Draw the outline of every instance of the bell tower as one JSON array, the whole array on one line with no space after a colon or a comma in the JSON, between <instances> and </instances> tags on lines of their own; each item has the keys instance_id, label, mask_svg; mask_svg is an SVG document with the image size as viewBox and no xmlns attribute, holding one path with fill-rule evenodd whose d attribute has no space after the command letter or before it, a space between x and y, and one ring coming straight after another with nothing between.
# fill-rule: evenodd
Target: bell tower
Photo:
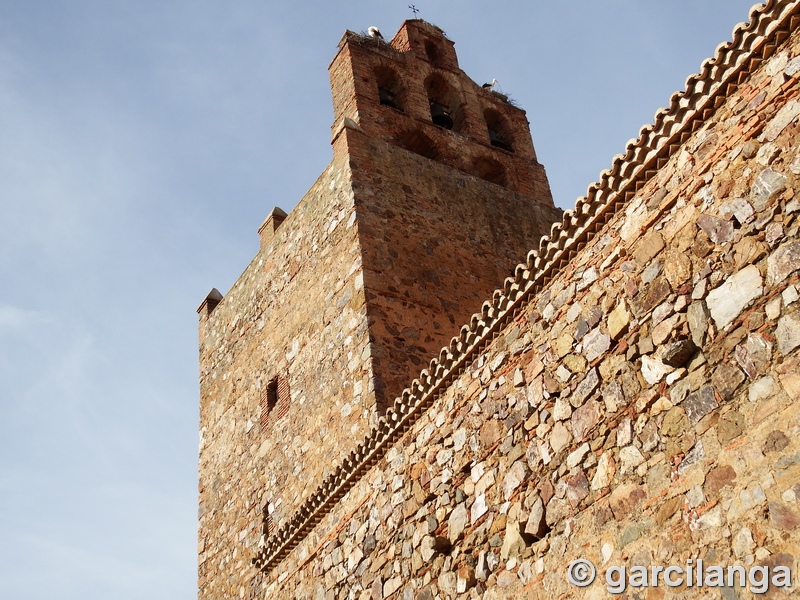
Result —
<instances>
[{"instance_id":1,"label":"bell tower","mask_svg":"<svg viewBox=\"0 0 800 600\"><path fill-rule=\"evenodd\" d=\"M393 401L502 282L561 214L554 206L544 168L538 163L525 112L511 104L505 95L479 87L459 67L453 42L437 27L420 19L407 20L390 42L347 31L340 42L339 51L329 67L334 107L333 143L335 156L348 154L353 172L353 185L363 252L364 278L376 373L376 398L380 408Z\"/></svg>"},{"instance_id":2,"label":"bell tower","mask_svg":"<svg viewBox=\"0 0 800 600\"><path fill-rule=\"evenodd\" d=\"M525 112L511 104L505 95L479 87L460 69L453 42L445 37L441 29L423 20L407 20L390 42L347 32L339 43L339 51L329 67L334 107L334 136L346 117L351 119L368 135L478 178L530 197L536 205L552 207L553 203L544 170L537 160Z\"/></svg>"},{"instance_id":3,"label":"bell tower","mask_svg":"<svg viewBox=\"0 0 800 600\"><path fill-rule=\"evenodd\" d=\"M333 160L290 213L265 207L266 219L259 229L260 247L251 263L225 296L214 289L200 305L199 598L249 597L269 574L255 569L253 559L273 532L281 528L330 471L363 438L385 410L503 282L561 213L553 204L544 169L537 161L525 114L502 95L482 89L460 70L453 43L438 28L421 20L407 20L389 43L347 31L329 68L334 107Z\"/></svg>"}]
</instances>

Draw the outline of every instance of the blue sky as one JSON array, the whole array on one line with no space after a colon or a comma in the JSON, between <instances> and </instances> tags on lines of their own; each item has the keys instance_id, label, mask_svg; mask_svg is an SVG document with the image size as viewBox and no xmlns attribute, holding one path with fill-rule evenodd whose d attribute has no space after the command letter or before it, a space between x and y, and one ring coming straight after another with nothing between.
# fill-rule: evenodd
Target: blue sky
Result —
<instances>
[{"instance_id":1,"label":"blue sky","mask_svg":"<svg viewBox=\"0 0 800 600\"><path fill-rule=\"evenodd\" d=\"M388 38L411 13L406 1L212 2L205 0L0 0L0 323L0 598L11 600L174 599L196 597L197 307L213 285L225 293L258 249L257 227L274 205L290 210L329 162L332 112L327 70L343 32L377 25ZM557 205L569 208L652 116L748 14L749 0L612 0L456 2L418 0L419 16L443 28L456 45L461 67L478 83L498 78L499 87L527 111L539 159L546 167Z\"/></svg>"}]
</instances>

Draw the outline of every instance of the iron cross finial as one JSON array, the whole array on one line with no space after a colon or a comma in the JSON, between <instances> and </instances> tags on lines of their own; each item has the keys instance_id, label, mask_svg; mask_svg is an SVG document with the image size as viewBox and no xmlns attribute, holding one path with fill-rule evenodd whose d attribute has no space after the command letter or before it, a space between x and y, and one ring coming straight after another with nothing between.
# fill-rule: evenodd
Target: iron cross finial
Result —
<instances>
[{"instance_id":1,"label":"iron cross finial","mask_svg":"<svg viewBox=\"0 0 800 600\"><path fill-rule=\"evenodd\" d=\"M416 15L420 12L419 9L417 9L415 5L411 4L407 7L411 9L414 16L416 19Z\"/></svg>"}]
</instances>

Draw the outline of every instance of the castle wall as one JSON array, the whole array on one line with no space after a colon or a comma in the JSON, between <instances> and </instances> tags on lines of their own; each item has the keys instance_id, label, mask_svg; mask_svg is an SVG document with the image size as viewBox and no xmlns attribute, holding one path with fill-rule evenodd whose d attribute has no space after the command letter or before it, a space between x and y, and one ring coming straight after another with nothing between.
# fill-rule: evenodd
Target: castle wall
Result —
<instances>
[{"instance_id":1,"label":"castle wall","mask_svg":"<svg viewBox=\"0 0 800 600\"><path fill-rule=\"evenodd\" d=\"M796 31L775 54L748 75L627 201L619 200L613 216L514 316L406 432L275 568L258 576L250 593L257 598L503 598L608 597L601 572L608 566L686 565L688 559L719 565L798 566L800 514L800 289L800 220L800 124L800 35ZM598 566L598 581L585 591L568 585L566 566L580 556ZM651 598L695 595L696 590L663 587L643 591Z\"/></svg>"},{"instance_id":2,"label":"castle wall","mask_svg":"<svg viewBox=\"0 0 800 600\"><path fill-rule=\"evenodd\" d=\"M266 225L261 250L225 298L209 313L201 310L200 560L200 598L236 597L239 587L252 585L252 556L241 548L256 548L262 535L276 531L367 432L425 359L457 332L457 326L476 309L478 300L500 284L520 253L537 241L561 211L532 203L532 199L454 170L345 126L334 141L334 162L274 232ZM262 398L271 379L278 374L287 381L292 394L287 413L261 422ZM271 526L265 526L264 506Z\"/></svg>"},{"instance_id":3,"label":"castle wall","mask_svg":"<svg viewBox=\"0 0 800 600\"><path fill-rule=\"evenodd\" d=\"M252 578L252 554L244 549L255 548L263 531L263 508L270 504L272 524L279 526L303 496L324 477L341 452L367 431L374 408L363 283L349 169L345 160L332 163L260 251L221 303L207 316L201 316L200 362L201 424L200 440L199 575L200 598L238 598L238 587ZM281 375L288 383L292 398L286 415L261 423L261 398L271 377Z\"/></svg>"},{"instance_id":4,"label":"castle wall","mask_svg":"<svg viewBox=\"0 0 800 600\"><path fill-rule=\"evenodd\" d=\"M200 309L201 405L199 555L200 598L234 598L257 589L261 583L251 564L256 552L288 526L298 507L315 500L312 494L359 443L423 363L457 331L457 327L477 309L480 300L498 286L519 257L545 233L562 212L554 208L543 167L535 161L524 112L509 105L500 107L517 127L518 154L489 145L487 124L480 120L483 141L433 125L427 96L419 100L429 113L419 120L379 103L374 62L395 51L382 44L375 56L365 39L355 35L356 44L345 43L331 67L336 123L333 140L334 161L289 215L275 210L260 229L261 250L224 299L210 295ZM427 53L417 57L421 40L432 34L441 48L450 48L450 58L435 68L445 69L454 88L485 94L484 102L496 102L457 69L452 44L434 27L414 21L407 60L414 64L402 73L410 89L430 69ZM476 159L495 156L510 178L501 186L454 169L448 160L463 160L463 168L472 169ZM426 131L442 153L427 158L397 146L395 138L407 130ZM534 198L515 190L536 191Z\"/></svg>"}]
</instances>

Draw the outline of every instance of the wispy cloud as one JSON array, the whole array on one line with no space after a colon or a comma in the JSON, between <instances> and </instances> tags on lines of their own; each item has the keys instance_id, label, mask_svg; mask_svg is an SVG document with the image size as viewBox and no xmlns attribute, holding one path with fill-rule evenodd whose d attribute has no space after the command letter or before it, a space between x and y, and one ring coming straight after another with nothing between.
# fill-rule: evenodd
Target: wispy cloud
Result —
<instances>
[{"instance_id":1,"label":"wispy cloud","mask_svg":"<svg viewBox=\"0 0 800 600\"><path fill-rule=\"evenodd\" d=\"M56 598L65 593L69 596L82 592L89 597L103 597L103 592L112 593L116 591L145 590L154 578L145 565L132 560L121 559L116 555L110 555L105 548L100 547L90 550L85 543L68 543L63 540L28 534L18 534L7 540L8 546L14 548L18 558L7 557L6 565L13 566L14 562L22 557L40 564L46 576L45 581L39 582L50 590L51 597ZM6 589L6 593L21 593L23 597L27 597L28 589Z\"/></svg>"},{"instance_id":2,"label":"wispy cloud","mask_svg":"<svg viewBox=\"0 0 800 600\"><path fill-rule=\"evenodd\" d=\"M34 310L30 310L7 305L0 305L0 334L5 330L25 330L35 326L46 324L52 322L53 318L47 313Z\"/></svg>"}]
</instances>

